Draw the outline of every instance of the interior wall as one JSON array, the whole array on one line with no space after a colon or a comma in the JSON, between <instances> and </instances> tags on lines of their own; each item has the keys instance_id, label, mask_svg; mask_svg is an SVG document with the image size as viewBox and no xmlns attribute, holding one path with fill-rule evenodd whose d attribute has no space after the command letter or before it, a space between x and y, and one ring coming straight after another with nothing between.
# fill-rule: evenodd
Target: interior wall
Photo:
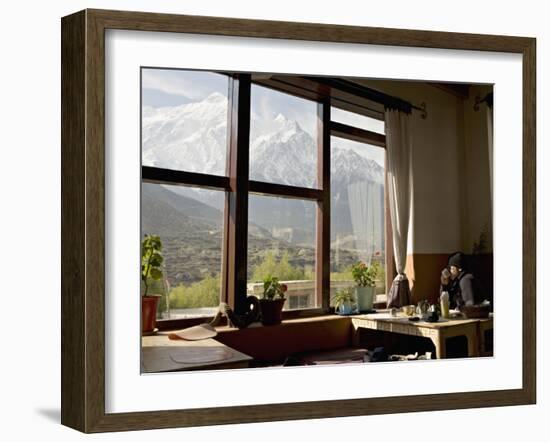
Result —
<instances>
[{"instance_id":1,"label":"interior wall","mask_svg":"<svg viewBox=\"0 0 550 442\"><path fill-rule=\"evenodd\" d=\"M466 160L465 177L463 184L467 202L465 224L466 228L462 246L464 250L472 251L474 242L479 242L481 233L485 230L489 239L485 253L492 253L492 225L491 192L489 166L487 112L487 104L481 104L476 112L474 108L476 96L483 98L491 90L491 86L481 85L471 87L469 99L464 101L463 105L464 111L464 151Z\"/></svg>"},{"instance_id":2,"label":"interior wall","mask_svg":"<svg viewBox=\"0 0 550 442\"><path fill-rule=\"evenodd\" d=\"M420 111L413 111L412 118L413 156L412 163L413 183L412 209L408 253L439 253L460 248L462 244L461 220L462 206L459 184L460 180L459 163L461 159L461 130L458 121L462 114L461 100L450 93L422 83L364 80L364 84L381 91L402 98L415 104L426 103L428 115L426 119L422 119Z\"/></svg>"},{"instance_id":3,"label":"interior wall","mask_svg":"<svg viewBox=\"0 0 550 442\"><path fill-rule=\"evenodd\" d=\"M471 254L474 239L479 241L479 235L484 225L490 226L490 191L485 104L476 113L473 108L476 95L484 96L491 86L477 86L472 88L469 99L464 99L444 90L423 83L364 80L363 84L378 90L404 99L418 106L424 101L427 106L427 118L422 120L420 111L412 111L413 156L412 163L413 183L411 215L409 230L408 253L405 271L410 281L413 303L423 299L435 302L439 294L439 272L445 265L449 254L458 250Z\"/></svg>"}]
</instances>

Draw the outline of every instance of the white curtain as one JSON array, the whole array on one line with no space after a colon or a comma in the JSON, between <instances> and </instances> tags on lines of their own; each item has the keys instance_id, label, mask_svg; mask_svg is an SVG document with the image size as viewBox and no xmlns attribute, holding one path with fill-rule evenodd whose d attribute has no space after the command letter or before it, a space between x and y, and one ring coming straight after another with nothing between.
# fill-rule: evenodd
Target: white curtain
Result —
<instances>
[{"instance_id":1,"label":"white curtain","mask_svg":"<svg viewBox=\"0 0 550 442\"><path fill-rule=\"evenodd\" d=\"M396 281L407 279L404 270L407 252L407 244L410 210L412 183L411 165L412 153L411 124L411 116L403 112L396 110L387 109L385 113L386 141L386 148L388 164L388 189L390 211L392 226L394 255L397 273Z\"/></svg>"},{"instance_id":2,"label":"white curtain","mask_svg":"<svg viewBox=\"0 0 550 442\"><path fill-rule=\"evenodd\" d=\"M358 251L359 259L369 265L371 264L372 257L383 250L384 227L383 223L384 197L384 193L382 184L367 180L354 183L348 186L348 193L351 223L355 242L355 249Z\"/></svg>"}]
</instances>

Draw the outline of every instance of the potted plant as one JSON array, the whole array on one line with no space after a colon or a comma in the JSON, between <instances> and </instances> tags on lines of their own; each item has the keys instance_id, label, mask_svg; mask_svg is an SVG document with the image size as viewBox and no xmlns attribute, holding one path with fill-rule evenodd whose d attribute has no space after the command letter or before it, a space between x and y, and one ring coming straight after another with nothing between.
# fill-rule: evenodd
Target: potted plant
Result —
<instances>
[{"instance_id":1,"label":"potted plant","mask_svg":"<svg viewBox=\"0 0 550 442\"><path fill-rule=\"evenodd\" d=\"M276 325L281 323L282 319L282 311L285 300L284 294L287 290L286 284L281 284L277 277L267 276L263 282L263 297L260 301L260 308L263 325Z\"/></svg>"},{"instance_id":2,"label":"potted plant","mask_svg":"<svg viewBox=\"0 0 550 442\"><path fill-rule=\"evenodd\" d=\"M335 311L336 313L344 315L350 315L353 311L353 305L355 301L355 296L353 288L350 287L339 290L336 294L332 299L334 303Z\"/></svg>"},{"instance_id":3,"label":"potted plant","mask_svg":"<svg viewBox=\"0 0 550 442\"><path fill-rule=\"evenodd\" d=\"M356 285L355 291L359 312L371 310L373 307L375 292L375 279L377 275L377 268L373 265L369 266L365 263L361 261L352 266L352 275Z\"/></svg>"},{"instance_id":4,"label":"potted plant","mask_svg":"<svg viewBox=\"0 0 550 442\"><path fill-rule=\"evenodd\" d=\"M151 281L160 281L163 275L162 268L163 258L162 253L162 243L160 237L156 235L145 235L142 243L141 252L142 256L141 263L141 277L144 289L141 312L142 314L142 333L150 333L155 330L158 304L162 294L149 294L149 285Z\"/></svg>"}]
</instances>

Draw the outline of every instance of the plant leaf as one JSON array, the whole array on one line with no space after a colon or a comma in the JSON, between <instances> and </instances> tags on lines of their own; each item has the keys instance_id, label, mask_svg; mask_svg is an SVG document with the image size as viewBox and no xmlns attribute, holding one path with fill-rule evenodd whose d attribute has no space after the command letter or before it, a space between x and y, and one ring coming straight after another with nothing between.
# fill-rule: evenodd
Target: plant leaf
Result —
<instances>
[{"instance_id":1,"label":"plant leaf","mask_svg":"<svg viewBox=\"0 0 550 442\"><path fill-rule=\"evenodd\" d=\"M155 280L160 280L162 277L162 271L156 268L151 268L150 273L151 278Z\"/></svg>"}]
</instances>

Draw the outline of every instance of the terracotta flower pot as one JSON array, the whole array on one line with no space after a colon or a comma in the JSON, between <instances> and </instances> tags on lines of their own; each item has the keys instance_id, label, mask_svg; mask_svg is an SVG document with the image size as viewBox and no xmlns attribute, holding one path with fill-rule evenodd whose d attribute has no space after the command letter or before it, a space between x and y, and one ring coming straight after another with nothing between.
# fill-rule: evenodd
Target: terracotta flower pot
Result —
<instances>
[{"instance_id":1,"label":"terracotta flower pot","mask_svg":"<svg viewBox=\"0 0 550 442\"><path fill-rule=\"evenodd\" d=\"M142 296L142 305L141 309L142 319L142 333L148 333L153 332L156 326L156 321L157 311L160 295L152 295L148 296Z\"/></svg>"},{"instance_id":2,"label":"terracotta flower pot","mask_svg":"<svg viewBox=\"0 0 550 442\"><path fill-rule=\"evenodd\" d=\"M262 324L266 326L280 324L282 320L282 311L284 303L287 298L279 298L272 300L264 299L260 299L260 308L262 319Z\"/></svg>"}]
</instances>

